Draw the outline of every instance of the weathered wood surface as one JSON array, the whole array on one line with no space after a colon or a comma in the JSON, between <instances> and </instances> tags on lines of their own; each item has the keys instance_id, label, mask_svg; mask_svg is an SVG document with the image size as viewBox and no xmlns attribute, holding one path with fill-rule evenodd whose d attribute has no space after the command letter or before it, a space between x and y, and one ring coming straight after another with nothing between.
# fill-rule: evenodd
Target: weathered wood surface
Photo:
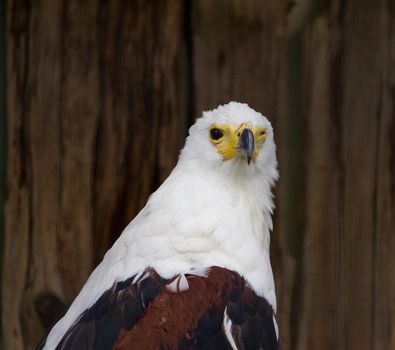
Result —
<instances>
[{"instance_id":1,"label":"weathered wood surface","mask_svg":"<svg viewBox=\"0 0 395 350\"><path fill-rule=\"evenodd\" d=\"M192 26L193 100L196 116L202 111L233 100L245 102L257 110L262 111L274 122L278 111L281 66L282 62L286 13L286 1L234 0L219 0L214 3L209 0L193 1L192 10Z\"/></svg>"},{"instance_id":2,"label":"weathered wood surface","mask_svg":"<svg viewBox=\"0 0 395 350\"><path fill-rule=\"evenodd\" d=\"M14 0L7 4L7 133L8 137L7 192L5 238L2 301L3 329L6 349L32 349L64 308L74 297L95 265L109 245L174 165L182 135L178 96L177 71L181 38L181 2L177 0L161 1L103 2L93 1L52 1L29 2Z\"/></svg>"},{"instance_id":3,"label":"weathered wood surface","mask_svg":"<svg viewBox=\"0 0 395 350\"><path fill-rule=\"evenodd\" d=\"M304 69L308 71L305 86L308 90L305 102L307 119L306 174L305 229L303 241L300 281L301 285L297 303L296 334L290 347L294 349L395 349L395 257L394 253L395 243L395 162L394 64L395 52L394 12L390 1L353 1L334 1L314 17L305 30L305 56Z\"/></svg>"},{"instance_id":4,"label":"weathered wood surface","mask_svg":"<svg viewBox=\"0 0 395 350\"><path fill-rule=\"evenodd\" d=\"M395 132L395 32L395 12L391 0L302 1L289 8L287 1L229 0L108 2L65 0L33 2L10 0L7 4L7 190L2 300L3 329L6 349L30 349L77 292L108 247L173 167L187 125L202 111L233 99L246 102L272 119L276 134L281 175L277 196L276 224L272 242L272 253L278 297L280 330L285 349L395 349ZM186 110L189 121L182 120Z\"/></svg>"}]
</instances>

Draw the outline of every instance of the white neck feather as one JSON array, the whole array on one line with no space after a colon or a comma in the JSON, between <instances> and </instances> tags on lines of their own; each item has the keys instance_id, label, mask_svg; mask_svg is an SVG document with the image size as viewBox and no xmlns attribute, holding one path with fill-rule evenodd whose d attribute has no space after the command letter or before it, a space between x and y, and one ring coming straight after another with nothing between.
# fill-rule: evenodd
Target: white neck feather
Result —
<instances>
[{"instance_id":1,"label":"white neck feather","mask_svg":"<svg viewBox=\"0 0 395 350\"><path fill-rule=\"evenodd\" d=\"M127 226L122 234L105 256L102 262L94 271L66 314L50 332L44 349L54 349L66 331L85 309L93 305L103 292L109 289L115 281L122 281L140 272L150 265L163 277L169 278L192 269L213 266L219 266L234 270L244 277L259 296L264 296L276 312L276 300L274 283L269 254L270 234L272 227L271 215L273 207L271 188L277 177L276 165L260 168L237 164L237 158L234 162L224 163L215 169L195 161L191 162L182 155L176 167L168 178L150 198L147 204L134 220Z\"/></svg>"},{"instance_id":2,"label":"white neck feather","mask_svg":"<svg viewBox=\"0 0 395 350\"><path fill-rule=\"evenodd\" d=\"M215 169L201 165L197 161L191 162L182 156L177 167L157 192L153 194L141 215L152 220L147 220L161 226L166 232L166 238L162 239L161 260L156 253L151 263L165 278L193 267L204 267L216 265L235 270L245 277L257 294L266 298L276 310L276 302L274 284L270 260L270 231L272 227L272 215L273 205L271 187L277 175L275 168L267 168L274 174L274 178L263 173L257 176L257 172L262 172L266 170L247 166L242 159L227 163L225 162ZM160 212L161 220L154 214ZM161 228L150 229L155 231Z\"/></svg>"}]
</instances>

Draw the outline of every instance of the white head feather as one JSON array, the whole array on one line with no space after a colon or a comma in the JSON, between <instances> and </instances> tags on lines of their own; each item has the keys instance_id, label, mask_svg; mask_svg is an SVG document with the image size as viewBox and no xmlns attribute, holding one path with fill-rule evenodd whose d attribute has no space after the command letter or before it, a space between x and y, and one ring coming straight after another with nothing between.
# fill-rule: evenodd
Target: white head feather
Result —
<instances>
[{"instance_id":1,"label":"white head feather","mask_svg":"<svg viewBox=\"0 0 395 350\"><path fill-rule=\"evenodd\" d=\"M204 113L191 128L177 165L169 177L149 199L145 207L128 226L92 274L66 314L54 327L47 338L45 349L54 349L68 328L76 321L83 311L93 305L104 291L110 288L117 281L125 280L151 266L164 278L170 278L181 273L185 273L194 268L202 268L215 265L234 270L244 277L258 295L265 297L276 311L276 301L274 284L269 254L270 234L272 227L271 215L273 208L271 189L278 177L273 131L269 121L262 115L256 112L245 104L232 102ZM225 161L209 140L209 130L213 123L239 125L246 122L255 127L266 128L267 136L255 161L248 165L245 159L238 157Z\"/></svg>"}]
</instances>

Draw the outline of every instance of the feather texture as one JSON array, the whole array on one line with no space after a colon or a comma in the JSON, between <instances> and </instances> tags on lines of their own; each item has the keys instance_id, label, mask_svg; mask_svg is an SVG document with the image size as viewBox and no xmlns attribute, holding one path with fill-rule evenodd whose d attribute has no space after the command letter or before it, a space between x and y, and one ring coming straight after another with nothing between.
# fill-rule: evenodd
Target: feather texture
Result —
<instances>
[{"instance_id":1,"label":"feather texture","mask_svg":"<svg viewBox=\"0 0 395 350\"><path fill-rule=\"evenodd\" d=\"M156 192L152 194L145 207L127 227L92 274L64 317L53 327L44 346L44 350L52 350L61 342L82 342L89 329L96 329L97 320L89 313L105 298L115 295L122 300L132 293L140 293L140 287L149 281L157 281L160 286L167 285L167 292L179 296L189 292L191 284L202 280L198 275L191 279L191 270L202 271L211 266L217 266L233 271L242 276L257 296L266 300L275 312L276 308L275 290L269 252L273 204L271 189L278 176L272 126L267 119L244 104L233 102L203 114L191 128L177 165L171 174ZM224 161L208 139L210 126L214 123L246 124L265 129L267 136L255 161L248 165L241 157ZM218 318L212 309L201 321L203 325L212 322L222 328L223 313ZM127 294L112 291L125 285L129 285ZM132 308L145 308L147 304L132 304ZM64 335L69 333L72 328L74 336L67 340ZM142 302L152 301L140 295ZM99 322L104 328L107 318ZM149 267L155 272L155 279L151 274ZM116 317L110 311L106 317ZM232 321L232 329L238 324ZM82 321L86 326L79 328ZM236 312L231 307L228 312ZM109 334L117 333L110 329Z\"/></svg>"},{"instance_id":2,"label":"feather texture","mask_svg":"<svg viewBox=\"0 0 395 350\"><path fill-rule=\"evenodd\" d=\"M256 295L243 278L233 271L213 266L207 276L182 275L188 280L189 288L182 292L175 293L165 288L170 281L162 278L151 268L143 272L145 277L133 284L134 277L116 284L102 295L91 308L85 311L63 337L56 349L61 350L86 350L91 349L104 350L115 349L119 350L134 349L154 350L159 349L249 349L278 350L279 346L273 321L274 310L265 299ZM173 282L181 277L174 276Z\"/></svg>"}]
</instances>

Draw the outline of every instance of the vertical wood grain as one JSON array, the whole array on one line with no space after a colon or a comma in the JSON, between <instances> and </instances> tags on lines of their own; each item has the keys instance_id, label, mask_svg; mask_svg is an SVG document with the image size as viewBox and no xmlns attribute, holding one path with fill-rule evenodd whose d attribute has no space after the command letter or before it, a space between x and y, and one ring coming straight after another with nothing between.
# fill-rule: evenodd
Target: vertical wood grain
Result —
<instances>
[{"instance_id":1,"label":"vertical wood grain","mask_svg":"<svg viewBox=\"0 0 395 350\"><path fill-rule=\"evenodd\" d=\"M373 277L372 302L372 348L381 350L395 348L395 331L394 327L395 313L395 276L393 267L395 266L395 234L395 107L395 8L393 2L389 1L381 1L378 10L379 30L375 36L375 40L380 51L379 71L380 75L380 84L379 88L380 94L379 107L377 111L377 135L375 151L375 185L374 190L375 196L373 205L374 225L373 260L372 273Z\"/></svg>"},{"instance_id":2,"label":"vertical wood grain","mask_svg":"<svg viewBox=\"0 0 395 350\"><path fill-rule=\"evenodd\" d=\"M4 223L5 197L5 168L6 162L5 157L6 131L5 122L6 118L5 103L6 86L5 51L5 42L6 38L5 21L6 16L5 13L5 5L3 1L0 4L0 279L2 278L3 262ZM3 344L3 331L0 321L0 344ZM0 314L1 312L1 302L0 304ZM1 294L1 287L0 292Z\"/></svg>"},{"instance_id":3,"label":"vertical wood grain","mask_svg":"<svg viewBox=\"0 0 395 350\"><path fill-rule=\"evenodd\" d=\"M180 143L181 127L184 123L180 120L177 75L181 25L181 0L128 2L114 1L110 3L98 1L53 1L29 2L14 0L7 4L7 135L7 190L5 239L3 273L2 314L5 349L32 349L75 296L96 264L125 225L143 205L149 195L174 166Z\"/></svg>"},{"instance_id":4,"label":"vertical wood grain","mask_svg":"<svg viewBox=\"0 0 395 350\"><path fill-rule=\"evenodd\" d=\"M393 254L389 253L394 246L394 188L391 184L395 174L393 160L394 145L393 80L393 17L388 2L354 1L333 1L328 8L318 14L306 31L306 50L305 69L309 70L308 123L308 139L306 161L306 209L303 251L302 276L303 293L299 301L295 349L315 348L324 349L388 349L394 347L394 334L393 327L395 294L391 292L394 284L393 267Z\"/></svg>"},{"instance_id":5,"label":"vertical wood grain","mask_svg":"<svg viewBox=\"0 0 395 350\"><path fill-rule=\"evenodd\" d=\"M202 110L210 109L233 100L247 103L273 120L278 112L278 96L280 84L280 75L284 34L285 29L286 1L263 1L221 0L213 2L208 0L193 1L192 10L192 19L193 87L195 113L197 117Z\"/></svg>"},{"instance_id":6,"label":"vertical wood grain","mask_svg":"<svg viewBox=\"0 0 395 350\"><path fill-rule=\"evenodd\" d=\"M100 113L98 117L97 133L95 142L96 152L93 171L95 178L93 203L95 215L94 220L94 232L99 232L95 259L100 260L111 242L117 237L125 225L143 206L147 198L166 177L174 166L183 136L183 123L180 118L178 83L175 78L178 70L182 23L181 18L181 0L157 1L108 2L100 10L98 28L100 44L100 103Z\"/></svg>"},{"instance_id":7,"label":"vertical wood grain","mask_svg":"<svg viewBox=\"0 0 395 350\"><path fill-rule=\"evenodd\" d=\"M269 117L275 128L281 176L277 192L276 223L272 241L272 254L278 298L280 333L285 349L376 349L395 349L395 273L395 69L395 8L391 0L303 1L293 2L293 7L286 1L231 0L159 1L48 0L38 1L9 0L6 5L7 101L7 192L2 283L2 321L5 349L31 349L75 296L91 271L127 223L144 204L148 196L173 168L184 134L184 127L206 110L231 100L243 101ZM183 120L180 113L184 91L180 94L179 73L191 73L181 79L189 92L188 121ZM186 45L184 61L190 66L180 71L181 45Z\"/></svg>"},{"instance_id":8,"label":"vertical wood grain","mask_svg":"<svg viewBox=\"0 0 395 350\"><path fill-rule=\"evenodd\" d=\"M40 331L39 319L40 311L34 312L33 294L39 286L55 295L54 304L63 296L61 279L56 266L58 249L56 239L58 228L60 206L59 185L59 172L60 166L58 151L60 146L58 137L59 123L58 119L61 71L60 31L59 24L62 9L59 2L44 3L40 8L34 7L23 1L15 1L7 8L7 30L12 40L8 40L7 55L8 66L7 71L8 94L7 99L8 151L7 178L8 196L5 213L5 239L3 271L3 284L8 287L2 292L2 314L5 348L10 349L31 348ZM34 256L39 249L39 256Z\"/></svg>"}]
</instances>

